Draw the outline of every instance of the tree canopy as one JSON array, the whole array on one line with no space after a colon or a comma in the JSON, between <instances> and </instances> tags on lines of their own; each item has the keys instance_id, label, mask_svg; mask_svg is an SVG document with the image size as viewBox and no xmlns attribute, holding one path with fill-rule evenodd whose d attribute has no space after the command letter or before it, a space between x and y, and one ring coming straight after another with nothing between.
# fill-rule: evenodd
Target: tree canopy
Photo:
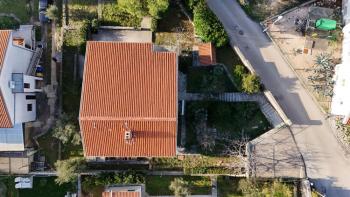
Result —
<instances>
[{"instance_id":1,"label":"tree canopy","mask_svg":"<svg viewBox=\"0 0 350 197\"><path fill-rule=\"evenodd\" d=\"M228 36L223 26L216 16L207 6L205 2L206 1L201 1L195 6L194 11L194 20L195 32L203 41L208 42L213 42L217 47L224 46L228 41Z\"/></svg>"},{"instance_id":2,"label":"tree canopy","mask_svg":"<svg viewBox=\"0 0 350 197\"><path fill-rule=\"evenodd\" d=\"M54 180L60 185L66 183L72 182L76 180L78 176L78 173L85 169L85 162L84 158L69 158L71 159L63 160L59 160L55 163L55 167L57 172L57 178Z\"/></svg>"},{"instance_id":3,"label":"tree canopy","mask_svg":"<svg viewBox=\"0 0 350 197\"><path fill-rule=\"evenodd\" d=\"M169 5L169 0L147 0L147 6L149 14L153 17L157 19L159 18L160 13L164 12L168 9Z\"/></svg>"},{"instance_id":4,"label":"tree canopy","mask_svg":"<svg viewBox=\"0 0 350 197\"><path fill-rule=\"evenodd\" d=\"M81 139L80 135L76 126L70 119L71 118L64 114L63 114L61 118L58 120L57 121L55 126L53 130L53 137L57 138L59 140L64 144L72 143L74 145L79 145L81 141Z\"/></svg>"},{"instance_id":5,"label":"tree canopy","mask_svg":"<svg viewBox=\"0 0 350 197\"><path fill-rule=\"evenodd\" d=\"M46 15L47 17L52 20L57 20L59 16L59 11L57 6L55 5L51 5L47 8Z\"/></svg>"},{"instance_id":6,"label":"tree canopy","mask_svg":"<svg viewBox=\"0 0 350 197\"><path fill-rule=\"evenodd\" d=\"M126 12L131 15L136 17L141 18L144 16L144 10L142 2L139 0L118 0L118 5L120 9Z\"/></svg>"}]
</instances>

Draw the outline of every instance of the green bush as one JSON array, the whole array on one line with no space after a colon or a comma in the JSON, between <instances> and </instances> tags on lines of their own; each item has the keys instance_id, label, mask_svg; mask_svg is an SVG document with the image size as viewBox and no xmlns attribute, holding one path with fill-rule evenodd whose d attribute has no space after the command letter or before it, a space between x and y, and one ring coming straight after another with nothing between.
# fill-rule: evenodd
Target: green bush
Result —
<instances>
[{"instance_id":1,"label":"green bush","mask_svg":"<svg viewBox=\"0 0 350 197\"><path fill-rule=\"evenodd\" d=\"M260 79L257 75L253 74L248 74L243 77L242 84L242 88L245 92L250 94L252 93L256 93L260 91Z\"/></svg>"},{"instance_id":2,"label":"green bush","mask_svg":"<svg viewBox=\"0 0 350 197\"><path fill-rule=\"evenodd\" d=\"M143 173L132 171L124 171L126 172L114 173L101 173L97 176L92 176L84 177L83 184L84 188L87 190L92 187L97 186L101 186L117 184L144 184L145 182L145 176Z\"/></svg>"},{"instance_id":3,"label":"green bush","mask_svg":"<svg viewBox=\"0 0 350 197\"><path fill-rule=\"evenodd\" d=\"M205 2L201 2L195 6L194 11L194 21L195 31L198 36L205 42L210 42L214 43L217 47L223 46L228 43L228 36L223 26L216 16L207 6Z\"/></svg>"},{"instance_id":4,"label":"green bush","mask_svg":"<svg viewBox=\"0 0 350 197\"><path fill-rule=\"evenodd\" d=\"M0 16L0 29L17 29L19 26L20 25L18 21L17 21L11 17L4 16Z\"/></svg>"}]
</instances>

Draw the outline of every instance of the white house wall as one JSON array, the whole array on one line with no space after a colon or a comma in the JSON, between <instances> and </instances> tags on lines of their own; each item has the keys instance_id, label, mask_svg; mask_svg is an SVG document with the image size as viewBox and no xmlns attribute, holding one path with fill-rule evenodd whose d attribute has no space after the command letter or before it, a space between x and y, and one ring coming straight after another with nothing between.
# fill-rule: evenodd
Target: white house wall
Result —
<instances>
[{"instance_id":1,"label":"white house wall","mask_svg":"<svg viewBox=\"0 0 350 197\"><path fill-rule=\"evenodd\" d=\"M29 95L34 95L36 94L22 93L17 93L15 96L15 123L21 123L26 122L35 121L36 117L36 101L35 99L33 100L26 99L26 96ZM32 105L32 111L28 111L27 109L27 105L30 104Z\"/></svg>"},{"instance_id":2,"label":"white house wall","mask_svg":"<svg viewBox=\"0 0 350 197\"><path fill-rule=\"evenodd\" d=\"M3 66L1 71L0 80L0 86L3 96L5 102L8 109L8 110L12 123L14 122L15 112L14 106L15 104L15 99L11 89L10 90L9 83L12 78L12 73L26 73L28 67L32 56L33 55L33 51L20 47L12 45L12 34L9 40L8 47L6 52Z\"/></svg>"}]
</instances>

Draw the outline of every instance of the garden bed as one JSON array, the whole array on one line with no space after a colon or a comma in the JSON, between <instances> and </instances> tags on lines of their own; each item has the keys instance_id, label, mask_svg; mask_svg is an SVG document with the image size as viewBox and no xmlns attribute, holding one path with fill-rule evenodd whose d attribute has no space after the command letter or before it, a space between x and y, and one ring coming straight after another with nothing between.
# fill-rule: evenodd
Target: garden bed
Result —
<instances>
[{"instance_id":1,"label":"garden bed","mask_svg":"<svg viewBox=\"0 0 350 197\"><path fill-rule=\"evenodd\" d=\"M146 192L150 195L173 195L173 193L169 188L170 185L172 181L176 178L183 178L184 180L189 182L190 189L191 193L191 195L207 195L211 194L211 182L210 177L184 176L147 176L146 179Z\"/></svg>"}]
</instances>

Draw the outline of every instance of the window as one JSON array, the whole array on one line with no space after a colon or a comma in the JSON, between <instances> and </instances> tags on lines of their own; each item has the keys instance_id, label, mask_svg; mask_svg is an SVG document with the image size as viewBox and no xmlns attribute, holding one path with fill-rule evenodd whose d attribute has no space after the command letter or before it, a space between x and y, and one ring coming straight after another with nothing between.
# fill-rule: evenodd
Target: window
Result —
<instances>
[{"instance_id":1,"label":"window","mask_svg":"<svg viewBox=\"0 0 350 197\"><path fill-rule=\"evenodd\" d=\"M34 95L26 95L26 100L35 100L36 98L36 96Z\"/></svg>"},{"instance_id":2,"label":"window","mask_svg":"<svg viewBox=\"0 0 350 197\"><path fill-rule=\"evenodd\" d=\"M32 111L32 104L27 104L27 111Z\"/></svg>"},{"instance_id":3,"label":"window","mask_svg":"<svg viewBox=\"0 0 350 197\"><path fill-rule=\"evenodd\" d=\"M28 83L24 83L24 88L30 88L30 84Z\"/></svg>"}]
</instances>

